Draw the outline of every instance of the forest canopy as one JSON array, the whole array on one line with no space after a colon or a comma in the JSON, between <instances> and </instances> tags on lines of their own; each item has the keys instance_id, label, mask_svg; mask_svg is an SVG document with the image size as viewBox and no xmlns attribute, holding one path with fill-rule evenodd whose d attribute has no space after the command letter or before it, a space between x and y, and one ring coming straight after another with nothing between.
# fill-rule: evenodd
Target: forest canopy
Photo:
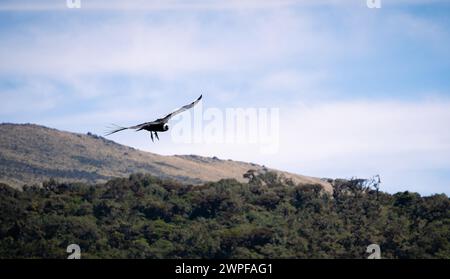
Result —
<instances>
[{"instance_id":1,"label":"forest canopy","mask_svg":"<svg viewBox=\"0 0 450 279\"><path fill-rule=\"evenodd\" d=\"M114 179L104 184L88 185L81 183L60 183L48 180L42 187L26 186L20 191L0 183L0 258L67 258L66 246L73 243L80 245L82 258L319 258L367 258L366 247L373 243L380 245L382 258L450 258L450 200L445 194L422 197L418 193L404 192L393 195L364 187L362 183L345 180L335 180L333 194L325 192L319 185L298 185L269 172L251 177L249 183L241 183L233 179L219 181L198 186L181 184L171 180L162 180L149 175L135 174L128 178Z\"/></svg>"}]
</instances>

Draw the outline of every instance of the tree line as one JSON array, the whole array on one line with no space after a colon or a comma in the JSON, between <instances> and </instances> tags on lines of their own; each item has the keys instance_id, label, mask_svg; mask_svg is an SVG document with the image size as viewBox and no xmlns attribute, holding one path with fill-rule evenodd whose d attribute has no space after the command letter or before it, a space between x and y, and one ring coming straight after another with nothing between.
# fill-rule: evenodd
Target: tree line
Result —
<instances>
[{"instance_id":1,"label":"tree line","mask_svg":"<svg viewBox=\"0 0 450 279\"><path fill-rule=\"evenodd\" d=\"M126 178L114 179L104 184L92 185L81 183L59 183L53 180L44 183L42 187L26 186L20 191L0 183L0 258L67 258L66 246L73 243L80 245L82 258L285 258L367 258L366 247L373 243L380 245L382 258L450 258L450 199L444 194L423 197L416 193L406 192L390 194L366 187L363 180L335 180L333 194L325 192L320 185L298 185L271 172L247 176L249 183L241 183L233 179L229 179L197 185L187 185L171 180L162 180L149 175L136 174Z\"/></svg>"}]
</instances>

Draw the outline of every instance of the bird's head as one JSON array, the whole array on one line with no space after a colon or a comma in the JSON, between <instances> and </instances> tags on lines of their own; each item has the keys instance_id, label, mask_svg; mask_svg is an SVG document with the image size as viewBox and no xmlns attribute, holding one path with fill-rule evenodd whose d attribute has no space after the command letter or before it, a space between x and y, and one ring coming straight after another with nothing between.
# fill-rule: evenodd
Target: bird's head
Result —
<instances>
[{"instance_id":1,"label":"bird's head","mask_svg":"<svg viewBox=\"0 0 450 279\"><path fill-rule=\"evenodd\" d=\"M164 124L163 127L164 132L165 131L169 130L169 125L168 124Z\"/></svg>"}]
</instances>

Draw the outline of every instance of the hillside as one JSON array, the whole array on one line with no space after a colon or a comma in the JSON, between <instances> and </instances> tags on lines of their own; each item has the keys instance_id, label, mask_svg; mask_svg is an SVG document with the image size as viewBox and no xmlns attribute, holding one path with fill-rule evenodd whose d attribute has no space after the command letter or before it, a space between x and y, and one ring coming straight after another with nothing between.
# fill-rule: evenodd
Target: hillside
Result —
<instances>
[{"instance_id":1,"label":"hillside","mask_svg":"<svg viewBox=\"0 0 450 279\"><path fill-rule=\"evenodd\" d=\"M62 182L80 181L90 183L103 183L110 179L120 177L126 177L133 173L143 173L150 174L159 178L172 179L185 183L199 184L209 181L217 181L224 178L233 178L241 182L245 182L243 175L249 170L254 170L259 173L269 170L283 175L297 184L319 184L328 192L332 192L332 186L328 183L316 178L283 172L266 168L256 164L191 155L164 156L134 149L89 133L85 135L61 131L32 124L0 124L0 182L16 187L41 183L52 178Z\"/></svg>"}]
</instances>

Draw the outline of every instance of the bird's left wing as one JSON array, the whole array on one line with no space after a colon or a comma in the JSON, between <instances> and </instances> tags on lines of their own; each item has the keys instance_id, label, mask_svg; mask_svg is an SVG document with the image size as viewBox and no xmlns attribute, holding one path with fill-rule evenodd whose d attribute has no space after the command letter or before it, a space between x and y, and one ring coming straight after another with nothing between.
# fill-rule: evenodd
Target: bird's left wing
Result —
<instances>
[{"instance_id":1,"label":"bird's left wing","mask_svg":"<svg viewBox=\"0 0 450 279\"><path fill-rule=\"evenodd\" d=\"M170 118L176 115L193 107L202 99L202 95L199 96L201 97L199 97L193 102L180 108L175 110L169 114L162 118L156 120L155 122L166 123L168 122Z\"/></svg>"}]
</instances>

